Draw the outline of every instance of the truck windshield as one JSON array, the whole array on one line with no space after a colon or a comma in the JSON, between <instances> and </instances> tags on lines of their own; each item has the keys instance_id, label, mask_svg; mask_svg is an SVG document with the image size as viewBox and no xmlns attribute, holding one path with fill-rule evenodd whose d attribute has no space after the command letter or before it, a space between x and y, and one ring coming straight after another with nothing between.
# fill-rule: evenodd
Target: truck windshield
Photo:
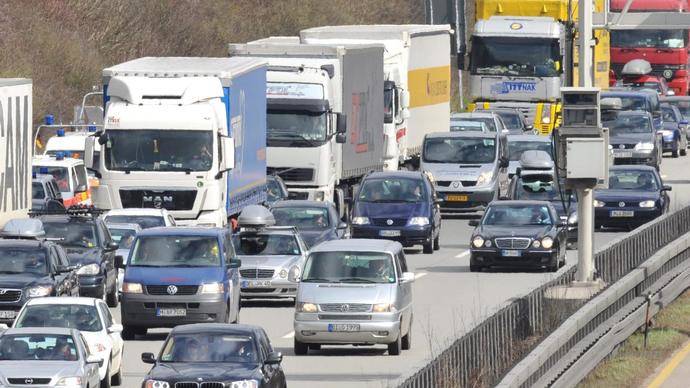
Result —
<instances>
[{"instance_id":1,"label":"truck windshield","mask_svg":"<svg viewBox=\"0 0 690 388\"><path fill-rule=\"evenodd\" d=\"M317 252L310 255L305 264L304 275L301 281L306 283L310 282L325 283L395 283L396 277L392 258L390 254L381 252L359 252L341 251L339 252Z\"/></svg>"},{"instance_id":2,"label":"truck windshield","mask_svg":"<svg viewBox=\"0 0 690 388\"><path fill-rule=\"evenodd\" d=\"M423 158L425 162L430 163L484 164L493 162L496 157L496 140L492 138L430 138L425 141L424 146Z\"/></svg>"},{"instance_id":3,"label":"truck windshield","mask_svg":"<svg viewBox=\"0 0 690 388\"><path fill-rule=\"evenodd\" d=\"M48 271L45 252L43 249L27 248L5 247L0 250L0 255L3 259L0 262L0 274L20 274L25 273L45 275Z\"/></svg>"},{"instance_id":4,"label":"truck windshield","mask_svg":"<svg viewBox=\"0 0 690 388\"><path fill-rule=\"evenodd\" d=\"M611 47L636 48L658 48L681 49L687 46L688 30L613 30L611 33Z\"/></svg>"},{"instance_id":5,"label":"truck windshield","mask_svg":"<svg viewBox=\"0 0 690 388\"><path fill-rule=\"evenodd\" d=\"M558 39L540 38L506 37L479 37L475 36L472 40L471 65L471 74L476 75L534 76L541 77L558 77L560 66L556 63L561 61Z\"/></svg>"},{"instance_id":6,"label":"truck windshield","mask_svg":"<svg viewBox=\"0 0 690 388\"><path fill-rule=\"evenodd\" d=\"M216 237L194 236L140 236L136 241L130 261L129 265L141 267L212 267L219 266L221 263L218 241Z\"/></svg>"},{"instance_id":7,"label":"truck windshield","mask_svg":"<svg viewBox=\"0 0 690 388\"><path fill-rule=\"evenodd\" d=\"M326 140L327 130L327 114L323 112L269 110L267 114L267 145L275 147L312 147L321 145Z\"/></svg>"},{"instance_id":8,"label":"truck windshield","mask_svg":"<svg viewBox=\"0 0 690 388\"><path fill-rule=\"evenodd\" d=\"M108 130L105 148L105 161L107 169L117 171L209 171L213 163L213 131L181 130Z\"/></svg>"}]
</instances>

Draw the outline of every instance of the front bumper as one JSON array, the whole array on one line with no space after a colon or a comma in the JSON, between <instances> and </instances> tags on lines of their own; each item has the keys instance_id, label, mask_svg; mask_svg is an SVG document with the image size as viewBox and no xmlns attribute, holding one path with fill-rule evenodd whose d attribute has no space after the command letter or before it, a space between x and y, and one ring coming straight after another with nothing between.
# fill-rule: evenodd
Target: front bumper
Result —
<instances>
[{"instance_id":1,"label":"front bumper","mask_svg":"<svg viewBox=\"0 0 690 388\"><path fill-rule=\"evenodd\" d=\"M222 322L227 315L228 306L224 294L195 295L183 296L171 296L124 293L121 299L121 317L123 325L151 328L164 327L162 328L173 327L183 324ZM183 316L176 316L172 317L158 316L157 311L162 308L183 308L187 313Z\"/></svg>"},{"instance_id":2,"label":"front bumper","mask_svg":"<svg viewBox=\"0 0 690 388\"><path fill-rule=\"evenodd\" d=\"M101 275L79 275L79 295L82 296L98 298L102 298L105 290L107 287L104 288L104 284L106 280L105 276Z\"/></svg>"},{"instance_id":3,"label":"front bumper","mask_svg":"<svg viewBox=\"0 0 690 388\"><path fill-rule=\"evenodd\" d=\"M656 162L655 153L652 151L648 152L644 152L629 150L618 152L614 150L613 159L614 165L625 165L630 164L655 166Z\"/></svg>"},{"instance_id":4,"label":"front bumper","mask_svg":"<svg viewBox=\"0 0 690 388\"><path fill-rule=\"evenodd\" d=\"M663 152L677 152L679 148L679 142L678 142L674 139L668 139L664 138L662 144L662 148Z\"/></svg>"},{"instance_id":5,"label":"front bumper","mask_svg":"<svg viewBox=\"0 0 690 388\"><path fill-rule=\"evenodd\" d=\"M431 225L421 226L394 226L388 227L369 225L351 225L351 238L383 239L391 240L400 242L404 247L427 244L433 240Z\"/></svg>"},{"instance_id":6,"label":"front bumper","mask_svg":"<svg viewBox=\"0 0 690 388\"><path fill-rule=\"evenodd\" d=\"M498 249L486 248L477 249L473 248L471 250L470 262L471 266L488 267L530 268L543 268L554 265L558 262L558 251L554 249L547 250L543 249L530 249L520 250L520 257L506 257L502 255L502 250Z\"/></svg>"},{"instance_id":7,"label":"front bumper","mask_svg":"<svg viewBox=\"0 0 690 388\"><path fill-rule=\"evenodd\" d=\"M247 278L241 278L240 277L241 292L240 294L243 299L254 298L295 298L297 291L298 283L289 281L288 279L278 278L267 279Z\"/></svg>"},{"instance_id":8,"label":"front bumper","mask_svg":"<svg viewBox=\"0 0 690 388\"><path fill-rule=\"evenodd\" d=\"M595 226L626 227L642 225L662 215L663 212L658 208L622 207L602 207L600 208L595 208ZM631 216L629 212L626 216L613 216L611 211L633 211Z\"/></svg>"},{"instance_id":9,"label":"front bumper","mask_svg":"<svg viewBox=\"0 0 690 388\"><path fill-rule=\"evenodd\" d=\"M361 318L366 317L370 319L345 319L344 314L308 313L296 313L294 324L295 339L304 343L327 344L358 344L363 345L388 344L396 341L400 332L400 312L394 313L370 314L357 314ZM335 324L352 324L359 325L359 331L335 332L328 329ZM330 315L339 319L328 319Z\"/></svg>"},{"instance_id":10,"label":"front bumper","mask_svg":"<svg viewBox=\"0 0 690 388\"><path fill-rule=\"evenodd\" d=\"M473 190L455 191L443 191L444 188L437 187L437 193L443 201L440 206L442 212L453 213L472 212L483 211L489 203L497 198L498 194L498 185Z\"/></svg>"}]
</instances>

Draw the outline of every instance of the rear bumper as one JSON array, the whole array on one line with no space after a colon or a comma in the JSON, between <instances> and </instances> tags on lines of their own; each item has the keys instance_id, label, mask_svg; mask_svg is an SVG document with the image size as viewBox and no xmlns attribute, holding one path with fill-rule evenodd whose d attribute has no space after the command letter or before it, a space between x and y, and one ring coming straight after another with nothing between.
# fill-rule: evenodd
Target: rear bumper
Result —
<instances>
[{"instance_id":1,"label":"rear bumper","mask_svg":"<svg viewBox=\"0 0 690 388\"><path fill-rule=\"evenodd\" d=\"M212 295L164 296L141 294L130 294L124 293L121 299L121 317L123 325L151 328L160 328L174 327L181 324L222 322L227 315L228 305L223 294ZM157 312L159 308L184 308L186 312L185 316L166 317L158 316Z\"/></svg>"}]
</instances>

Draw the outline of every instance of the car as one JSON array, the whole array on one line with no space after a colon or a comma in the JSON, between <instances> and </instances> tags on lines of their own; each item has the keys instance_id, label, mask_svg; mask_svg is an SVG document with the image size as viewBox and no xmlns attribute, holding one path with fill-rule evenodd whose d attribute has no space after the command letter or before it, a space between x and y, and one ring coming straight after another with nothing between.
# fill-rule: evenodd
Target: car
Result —
<instances>
[{"instance_id":1,"label":"car","mask_svg":"<svg viewBox=\"0 0 690 388\"><path fill-rule=\"evenodd\" d=\"M173 216L164 208L126 208L122 209L113 209L105 213L103 217L106 223L132 223L139 224L142 229L153 228L151 227L175 226L177 225Z\"/></svg>"},{"instance_id":2,"label":"car","mask_svg":"<svg viewBox=\"0 0 690 388\"><path fill-rule=\"evenodd\" d=\"M91 352L84 337L78 330L69 328L40 328L11 328L0 335L0 375L6 380L10 387L29 386L54 387L94 388L100 385L99 365L105 361Z\"/></svg>"},{"instance_id":3,"label":"car","mask_svg":"<svg viewBox=\"0 0 690 388\"><path fill-rule=\"evenodd\" d=\"M124 258L128 257L135 237L142 229L139 224L131 223L105 223L108 229L114 242L118 243L118 248L115 253L116 257L118 256L122 258L121 260L124 262ZM118 294L121 295L122 289L122 284L124 277L124 268L118 268L117 283Z\"/></svg>"},{"instance_id":4,"label":"car","mask_svg":"<svg viewBox=\"0 0 690 388\"><path fill-rule=\"evenodd\" d=\"M477 111L473 112L453 113L452 112L450 120L452 126L455 121L470 121L483 122L488 128L490 132L507 133L508 131L499 115L492 112L482 111Z\"/></svg>"},{"instance_id":5,"label":"car","mask_svg":"<svg viewBox=\"0 0 690 388\"><path fill-rule=\"evenodd\" d=\"M123 326L115 322L106 304L101 300L92 298L76 297L57 298L53 297L30 299L20 311L14 323L12 328L32 328L55 327L75 329L79 330L93 354L104 361L99 368L99 377L101 381L101 386L120 385L122 381L123 353L124 344L120 334Z\"/></svg>"},{"instance_id":6,"label":"car","mask_svg":"<svg viewBox=\"0 0 690 388\"><path fill-rule=\"evenodd\" d=\"M168 335L157 358L153 353L143 353L141 359L145 363L154 365L144 378L143 387L181 387L185 384L192 384L196 387L198 381L204 381L201 387L256 388L286 388L286 378L281 366L282 354L274 350L265 331L258 326L211 323L182 325L175 327Z\"/></svg>"},{"instance_id":7,"label":"car","mask_svg":"<svg viewBox=\"0 0 690 388\"><path fill-rule=\"evenodd\" d=\"M441 217L438 199L434 188L428 176L422 172L402 171L376 172L368 174L362 180L352 205L351 234L353 238L391 239L400 242L403 246L408 247L419 244L423 246L423 253L429 254L440 248Z\"/></svg>"},{"instance_id":8,"label":"car","mask_svg":"<svg viewBox=\"0 0 690 388\"><path fill-rule=\"evenodd\" d=\"M66 251L70 264L79 266L77 273L79 277L79 295L100 298L107 302L110 307L118 306L117 281L117 270L115 266L115 252L118 248L118 244L114 241L100 215L102 211L93 208L71 207L64 211L50 212L37 211L30 214L42 222L46 237L56 240Z\"/></svg>"},{"instance_id":9,"label":"car","mask_svg":"<svg viewBox=\"0 0 690 388\"><path fill-rule=\"evenodd\" d=\"M561 221L556 210L549 201L528 201L508 200L491 203L480 220L469 220L470 226L477 226L470 237L470 272L478 272L484 269L501 267L543 269L553 272L565 264L567 247L566 222Z\"/></svg>"},{"instance_id":10,"label":"car","mask_svg":"<svg viewBox=\"0 0 690 388\"><path fill-rule=\"evenodd\" d=\"M261 206L251 205L244 208L238 219L240 230L233 235L233 244L238 258L242 263L240 270L241 295L243 299L252 298L294 298L296 294L298 278L301 273L308 250L307 246L297 229L293 226L275 226L275 220L273 214L267 209Z\"/></svg>"},{"instance_id":11,"label":"car","mask_svg":"<svg viewBox=\"0 0 690 388\"><path fill-rule=\"evenodd\" d=\"M432 176L435 188L438 194L438 198L444 201L440 205L443 212L450 213L473 212L481 211L491 202L500 198L501 194L501 188L507 185L507 168L509 164L505 136L500 136L495 133L459 132L428 133L423 140L420 169L424 172Z\"/></svg>"},{"instance_id":12,"label":"car","mask_svg":"<svg viewBox=\"0 0 690 388\"><path fill-rule=\"evenodd\" d=\"M240 294L239 269L242 263L237 259L232 242L232 232L228 229L209 227L157 227L143 230L138 234L126 263L118 260L117 267L125 269L121 302L121 319L124 327L122 335L125 340L135 339L135 335L145 335L149 328L170 327L188 323L229 322L238 322L240 315Z\"/></svg>"},{"instance_id":13,"label":"car","mask_svg":"<svg viewBox=\"0 0 690 388\"><path fill-rule=\"evenodd\" d=\"M525 133L530 133L534 130L533 126L528 124L524 115L518 109L502 108L492 108L486 111L495 113L500 117L509 133L509 134L518 135Z\"/></svg>"},{"instance_id":14,"label":"car","mask_svg":"<svg viewBox=\"0 0 690 388\"><path fill-rule=\"evenodd\" d=\"M279 201L288 199L289 195L287 188L283 180L276 173L271 175L267 175L266 179L267 187L267 198L266 202L269 206Z\"/></svg>"},{"instance_id":15,"label":"car","mask_svg":"<svg viewBox=\"0 0 690 388\"><path fill-rule=\"evenodd\" d=\"M608 112L602 119L602 125L609 129L609 142L613 151L614 164L643 164L659 169L662 159L662 154L661 135L654 130L651 116L647 112L639 111L619 111L617 112Z\"/></svg>"},{"instance_id":16,"label":"car","mask_svg":"<svg viewBox=\"0 0 690 388\"><path fill-rule=\"evenodd\" d=\"M690 96L670 96L668 97L662 97L661 101L677 107L685 120L690 122ZM688 139L690 139L690 130L687 134Z\"/></svg>"},{"instance_id":17,"label":"car","mask_svg":"<svg viewBox=\"0 0 690 388\"><path fill-rule=\"evenodd\" d=\"M660 98L656 91L647 89L633 90L627 89L611 88L606 91L601 92L600 97L602 101L607 98L614 99L620 99L621 103L621 110L626 111L645 111L649 113L652 119L654 130L662 129L662 114L660 104Z\"/></svg>"},{"instance_id":18,"label":"car","mask_svg":"<svg viewBox=\"0 0 690 388\"><path fill-rule=\"evenodd\" d=\"M547 152L553 159L553 151L552 140L549 136L535 135L509 135L506 137L507 143L509 166L508 164L507 170L508 178L512 178L520 164L520 158L525 150L538 150Z\"/></svg>"},{"instance_id":19,"label":"car","mask_svg":"<svg viewBox=\"0 0 690 388\"><path fill-rule=\"evenodd\" d=\"M76 267L70 264L67 254L61 246L54 242L43 239L45 234L42 223L35 219L14 219L7 222L0 233L0 296L0 323L11 325L22 306L30 299L47 296L79 296L78 276L76 272Z\"/></svg>"},{"instance_id":20,"label":"car","mask_svg":"<svg viewBox=\"0 0 690 388\"><path fill-rule=\"evenodd\" d=\"M609 180L607 189L598 189L594 191L595 227L621 227L632 229L656 218L668 211L670 202L668 192L672 189L669 185L664 185L658 172L653 168L646 166L612 166L609 170Z\"/></svg>"},{"instance_id":21,"label":"car","mask_svg":"<svg viewBox=\"0 0 690 388\"><path fill-rule=\"evenodd\" d=\"M488 126L483 122L479 121L475 121L455 120L456 121L451 121L450 126L450 132L459 131L470 131L489 132Z\"/></svg>"},{"instance_id":22,"label":"car","mask_svg":"<svg viewBox=\"0 0 690 388\"><path fill-rule=\"evenodd\" d=\"M686 155L688 146L688 122L682 115L678 108L669 104L663 103L661 104L663 119L663 129L661 130L662 138L663 152L671 152L673 157L684 156Z\"/></svg>"},{"instance_id":23,"label":"car","mask_svg":"<svg viewBox=\"0 0 690 388\"><path fill-rule=\"evenodd\" d=\"M87 206L92 204L90 191L86 169L83 160L65 157L63 153L59 153L55 156L41 155L35 156L32 160L32 172L44 175L52 175L55 179L61 194L63 200L63 204L67 207L78 205L82 205Z\"/></svg>"},{"instance_id":24,"label":"car","mask_svg":"<svg viewBox=\"0 0 690 388\"><path fill-rule=\"evenodd\" d=\"M270 209L274 217L277 226L292 226L296 227L302 237L310 248L324 241L349 237L348 227L346 223L340 220L339 213L332 202L301 200L287 200L275 203Z\"/></svg>"},{"instance_id":25,"label":"car","mask_svg":"<svg viewBox=\"0 0 690 388\"><path fill-rule=\"evenodd\" d=\"M324 242L310 252L298 289L294 319L294 341L293 350L296 355L306 355L310 349L319 350L322 344L335 345L369 345L382 344L387 345L389 355L395 356L411 348L413 315L413 303L412 284L416 276L408 268L402 245L393 241L366 239L349 239Z\"/></svg>"},{"instance_id":26,"label":"car","mask_svg":"<svg viewBox=\"0 0 690 388\"><path fill-rule=\"evenodd\" d=\"M32 176L32 209L64 209L64 205L61 194L56 181L53 176L33 173Z\"/></svg>"}]
</instances>

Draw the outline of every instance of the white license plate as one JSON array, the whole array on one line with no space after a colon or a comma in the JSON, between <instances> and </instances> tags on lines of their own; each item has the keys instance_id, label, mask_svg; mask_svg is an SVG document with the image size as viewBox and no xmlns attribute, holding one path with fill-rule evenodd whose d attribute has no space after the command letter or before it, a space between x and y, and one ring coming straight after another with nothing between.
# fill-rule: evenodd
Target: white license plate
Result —
<instances>
[{"instance_id":1,"label":"white license plate","mask_svg":"<svg viewBox=\"0 0 690 388\"><path fill-rule=\"evenodd\" d=\"M360 325L358 324L329 324L328 327L328 331L331 332L359 332L360 330Z\"/></svg>"},{"instance_id":2,"label":"white license plate","mask_svg":"<svg viewBox=\"0 0 690 388\"><path fill-rule=\"evenodd\" d=\"M381 230L378 234L382 237L396 237L401 235L401 234L400 230Z\"/></svg>"},{"instance_id":3,"label":"white license plate","mask_svg":"<svg viewBox=\"0 0 690 388\"><path fill-rule=\"evenodd\" d=\"M613 217L634 217L634 211L615 210L611 210L613 211L610 211L610 216Z\"/></svg>"},{"instance_id":4,"label":"white license plate","mask_svg":"<svg viewBox=\"0 0 690 388\"><path fill-rule=\"evenodd\" d=\"M271 281L269 280L255 280L253 281L242 281L241 287L244 288L253 288L270 287L271 285Z\"/></svg>"},{"instance_id":5,"label":"white license plate","mask_svg":"<svg viewBox=\"0 0 690 388\"><path fill-rule=\"evenodd\" d=\"M186 316L186 309L182 308L158 308L157 311L156 315L160 317L173 317Z\"/></svg>"},{"instance_id":6,"label":"white license plate","mask_svg":"<svg viewBox=\"0 0 690 388\"><path fill-rule=\"evenodd\" d=\"M633 155L634 154L630 151L624 151L620 152L614 152L614 157L623 158L631 158Z\"/></svg>"},{"instance_id":7,"label":"white license plate","mask_svg":"<svg viewBox=\"0 0 690 388\"><path fill-rule=\"evenodd\" d=\"M521 255L521 251L517 250L502 250L501 255L504 257L520 257Z\"/></svg>"},{"instance_id":8,"label":"white license plate","mask_svg":"<svg viewBox=\"0 0 690 388\"><path fill-rule=\"evenodd\" d=\"M7 310L0 310L0 319L13 319L16 317L17 313L17 311Z\"/></svg>"}]
</instances>

